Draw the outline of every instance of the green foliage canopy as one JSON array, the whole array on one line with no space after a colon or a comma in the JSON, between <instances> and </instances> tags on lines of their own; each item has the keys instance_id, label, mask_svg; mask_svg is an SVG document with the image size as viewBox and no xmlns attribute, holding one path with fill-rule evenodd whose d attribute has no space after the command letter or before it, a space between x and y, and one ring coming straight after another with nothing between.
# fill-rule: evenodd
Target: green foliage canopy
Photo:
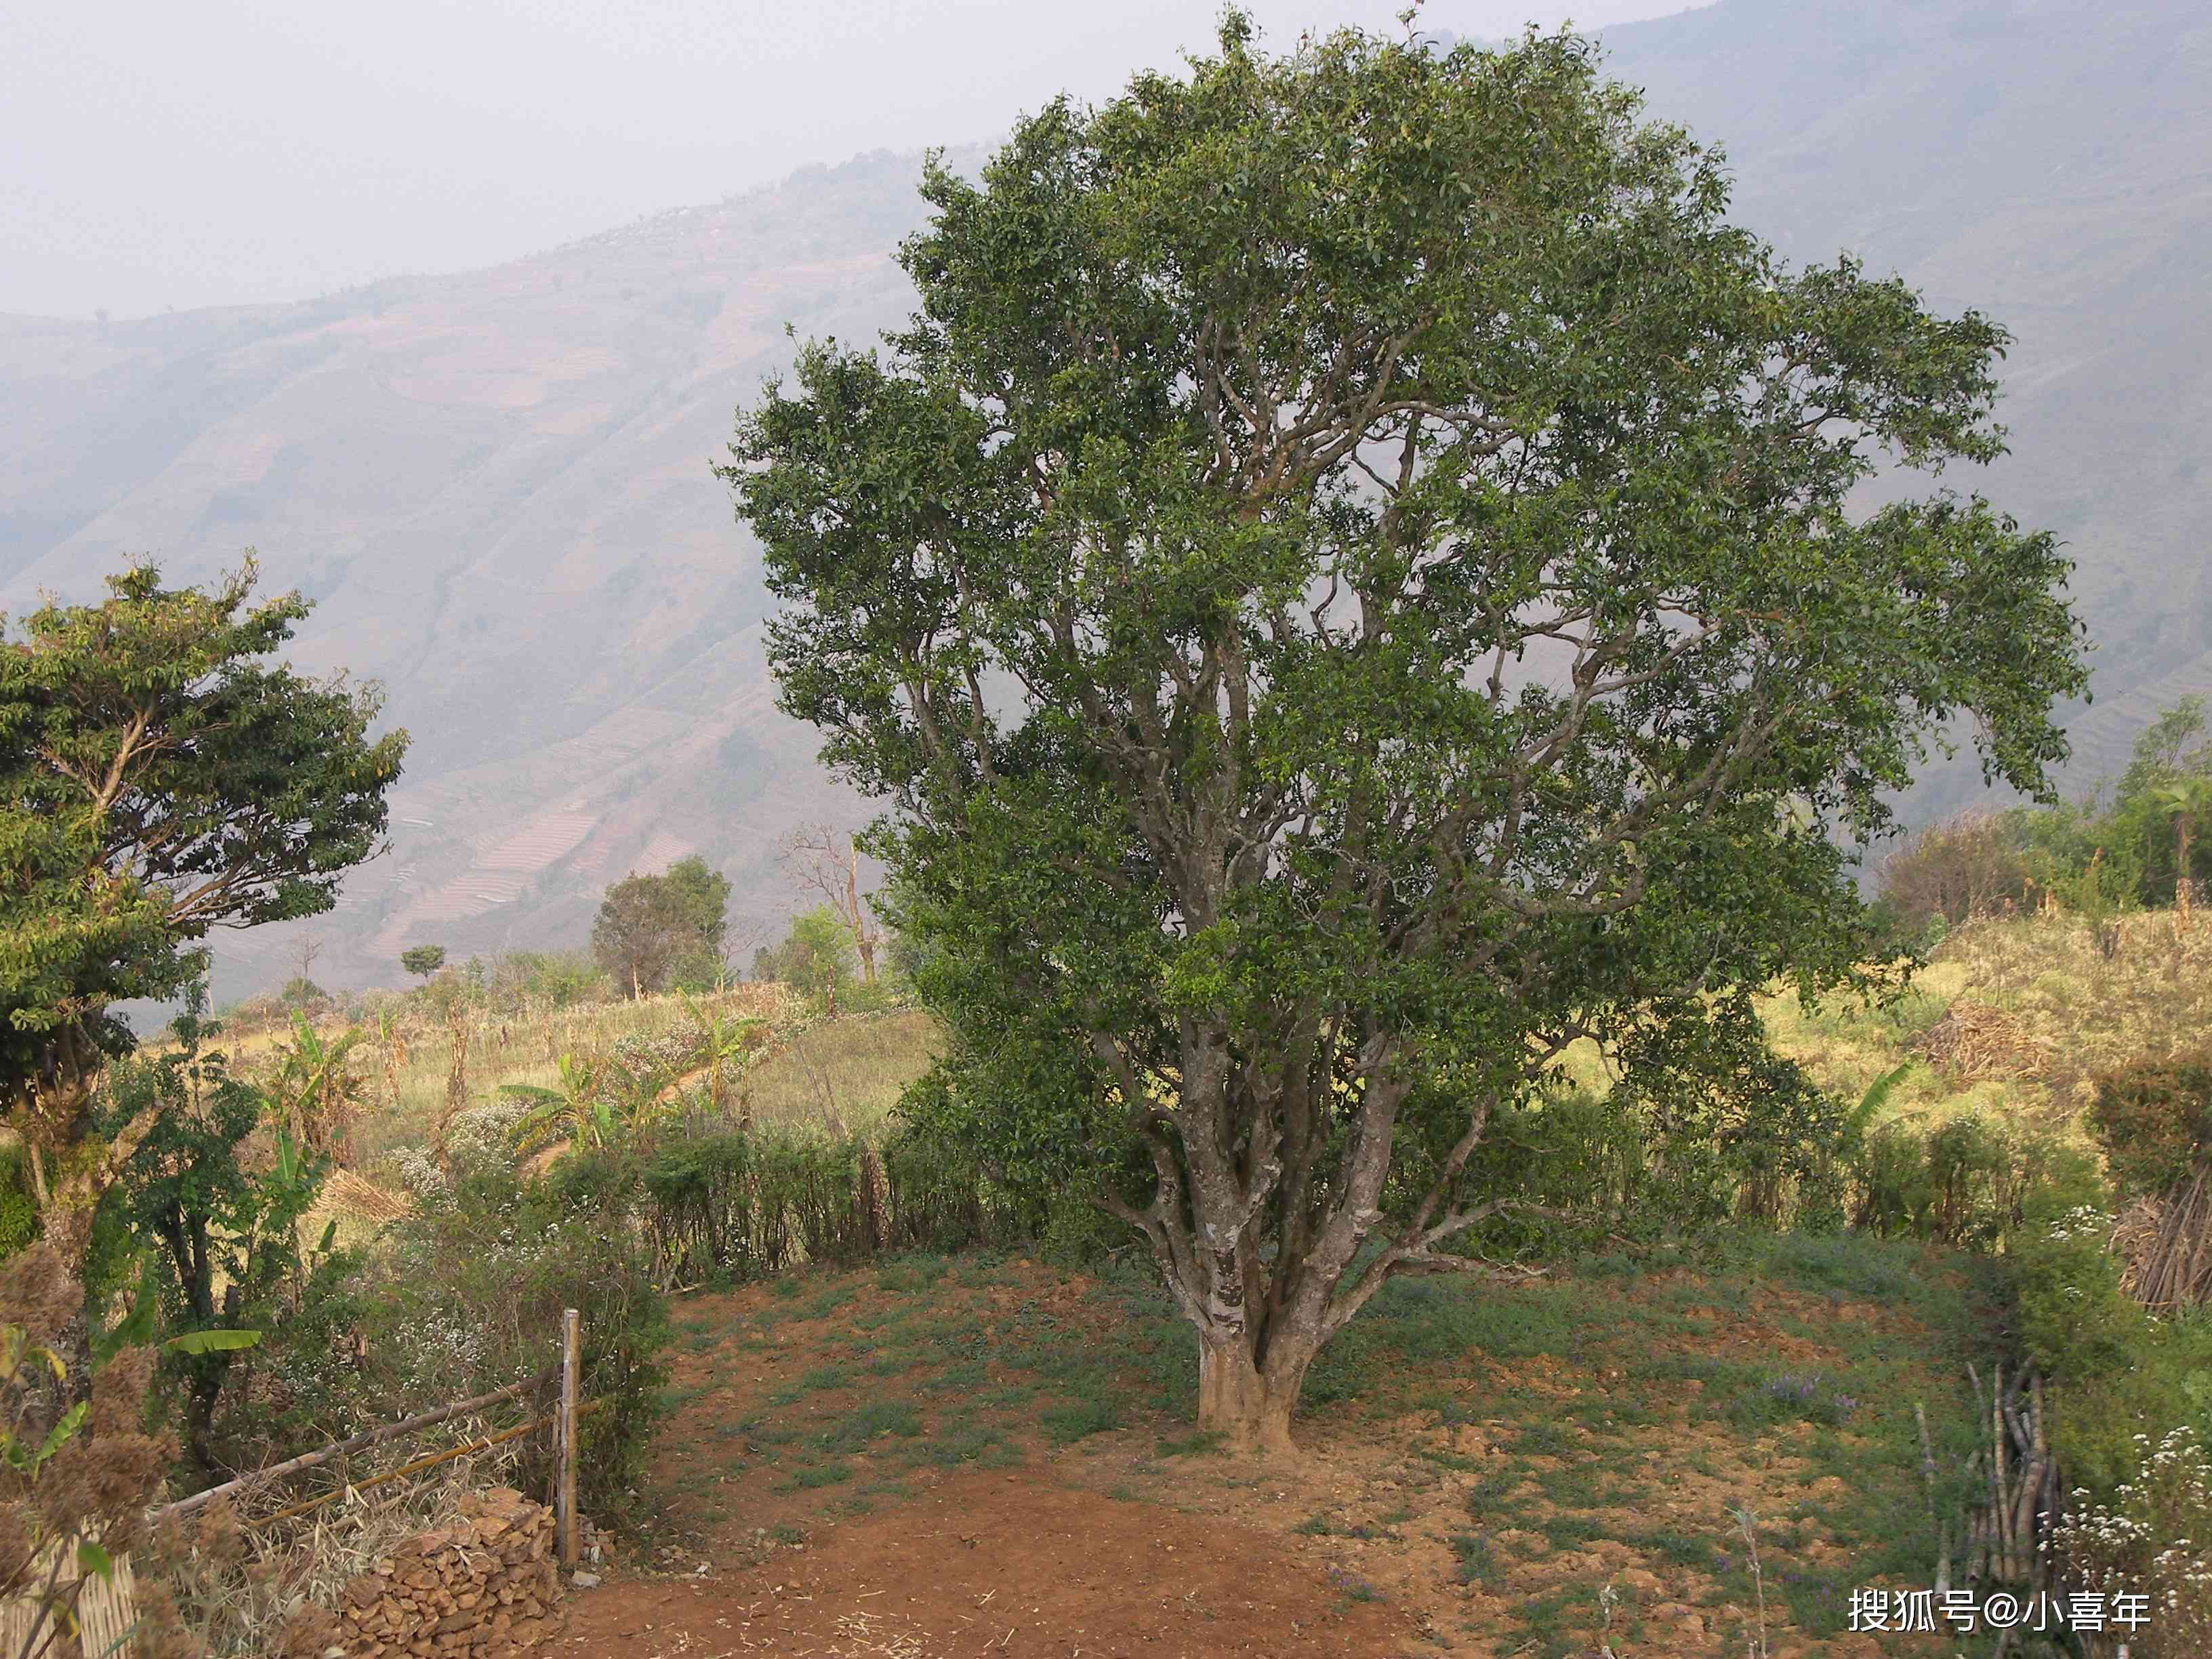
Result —
<instances>
[{"instance_id":1,"label":"green foliage canopy","mask_svg":"<svg viewBox=\"0 0 2212 1659\"><path fill-rule=\"evenodd\" d=\"M425 945L408 948L403 951L400 958L402 968L409 974L427 979L440 971L447 962L447 951L442 945Z\"/></svg>"},{"instance_id":2,"label":"green foliage canopy","mask_svg":"<svg viewBox=\"0 0 2212 1659\"><path fill-rule=\"evenodd\" d=\"M678 861L660 875L632 874L608 888L594 925L592 943L595 960L618 984L641 994L660 992L678 980L693 981L703 975L710 983L719 968L726 935L726 903L732 888L726 878L693 855Z\"/></svg>"},{"instance_id":3,"label":"green foliage canopy","mask_svg":"<svg viewBox=\"0 0 2212 1659\"><path fill-rule=\"evenodd\" d=\"M851 930L829 905L817 906L795 918L787 936L778 945L757 950L753 966L756 977L781 981L812 997L831 997L854 981L857 958Z\"/></svg>"},{"instance_id":4,"label":"green foliage canopy","mask_svg":"<svg viewBox=\"0 0 2212 1659\"><path fill-rule=\"evenodd\" d=\"M309 679L273 660L309 607L296 593L254 603L255 568L250 555L238 572L205 588L166 588L150 563L111 576L104 602L73 606L52 599L0 637L0 1098L34 1149L64 1150L83 1134L91 1083L105 1057L127 1051L131 1037L112 1004L177 994L204 964L200 944L211 930L292 919L330 909L344 872L377 851L407 739L404 732L370 736L381 700L374 688Z\"/></svg>"},{"instance_id":5,"label":"green foliage canopy","mask_svg":"<svg viewBox=\"0 0 2212 1659\"><path fill-rule=\"evenodd\" d=\"M1889 830L1886 803L1951 715L1972 716L1986 773L2036 793L2064 745L2046 710L2084 684L2058 550L1979 498L1944 490L1855 514L1848 498L1881 465L1931 471L2001 453L1990 412L2004 331L1978 313L1946 319L1849 260L1793 271L1728 219L1719 161L1599 76L1591 45L1568 33L1444 52L1344 32L1268 58L1232 13L1218 54L1093 111L1059 101L1023 124L974 185L934 165L924 185L937 216L902 252L923 310L884 355L819 342L738 425L727 476L784 606L770 634L785 708L826 730L825 758L893 807L871 843L893 874L893 922L926 946L921 985L953 1030L941 1122L1037 1181L1088 1183L1144 1232L1201 1346L1201 1422L1277 1443L1311 1355L1384 1281L1513 1201L1469 1176L1492 1109L1536 1092L1577 1036L1620 1054L1645 1097L1708 1109L1761 1043L1749 989L1785 973L1812 987L1850 976L1867 934L1838 842Z\"/></svg>"}]
</instances>

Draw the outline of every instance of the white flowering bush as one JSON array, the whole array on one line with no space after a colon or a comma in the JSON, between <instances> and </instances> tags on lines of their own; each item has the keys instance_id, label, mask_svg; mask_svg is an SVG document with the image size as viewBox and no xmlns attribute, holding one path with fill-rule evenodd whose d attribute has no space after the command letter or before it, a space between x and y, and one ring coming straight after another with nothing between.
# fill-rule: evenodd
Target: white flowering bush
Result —
<instances>
[{"instance_id":1,"label":"white flowering bush","mask_svg":"<svg viewBox=\"0 0 2212 1659\"><path fill-rule=\"evenodd\" d=\"M2212 1459L2194 1430L2183 1426L2167 1432L2154 1449L2147 1435L2137 1437L2144 1455L2139 1474L2120 1486L2110 1504L2093 1504L2087 1491L2075 1492L2076 1508L2055 1528L2048 1547L2070 1586L2111 1598L2131 1593L2148 1597L2146 1623L2129 1637L2131 1659L2175 1659L2212 1653Z\"/></svg>"},{"instance_id":2,"label":"white flowering bush","mask_svg":"<svg viewBox=\"0 0 2212 1659\"><path fill-rule=\"evenodd\" d=\"M600 1403L581 1436L580 1478L594 1513L611 1514L636 1481L659 1408L658 1389L666 1377L660 1358L670 1338L664 1298L653 1286L653 1256L635 1221L624 1183L568 1180L522 1183L505 1164L465 1174L458 1160L446 1192L424 1196L414 1214L396 1224L356 1289L372 1363L368 1382L386 1418L439 1401L465 1397L532 1376L556 1358L562 1309L580 1309L584 1335L582 1392ZM586 1158L573 1176L586 1176L597 1164ZM526 1479L543 1479L544 1470L526 1466Z\"/></svg>"},{"instance_id":3,"label":"white flowering bush","mask_svg":"<svg viewBox=\"0 0 2212 1659\"><path fill-rule=\"evenodd\" d=\"M456 1114L448 1126L446 1141L447 1162L456 1173L462 1176L513 1166L514 1131L517 1123L531 1111L531 1101L516 1097L504 1097Z\"/></svg>"},{"instance_id":4,"label":"white flowering bush","mask_svg":"<svg viewBox=\"0 0 2212 1659\"><path fill-rule=\"evenodd\" d=\"M2114 1218L2111 1212L2094 1205L2076 1205L2047 1224L2044 1236L2051 1243L2068 1243L2088 1239L2102 1248L2112 1230Z\"/></svg>"},{"instance_id":5,"label":"white flowering bush","mask_svg":"<svg viewBox=\"0 0 2212 1659\"><path fill-rule=\"evenodd\" d=\"M393 1163L400 1184L418 1198L444 1194L449 1190L449 1184L444 1170L427 1149L417 1147L402 1148L394 1157Z\"/></svg>"}]
</instances>

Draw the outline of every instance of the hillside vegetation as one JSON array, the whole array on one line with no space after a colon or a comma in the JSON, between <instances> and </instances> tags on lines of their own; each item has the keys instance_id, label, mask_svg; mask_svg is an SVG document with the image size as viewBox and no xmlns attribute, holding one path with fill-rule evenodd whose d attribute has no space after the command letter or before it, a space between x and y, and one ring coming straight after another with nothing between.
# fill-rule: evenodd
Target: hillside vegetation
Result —
<instances>
[{"instance_id":1,"label":"hillside vegetation","mask_svg":"<svg viewBox=\"0 0 2212 1659\"><path fill-rule=\"evenodd\" d=\"M2091 923L2063 912L1978 918L1946 937L1907 991L1887 1006L1836 1000L1808 1010L1786 996L1770 999L1762 1010L1778 1049L1802 1064L1823 1086L1854 1098L1900 1064L1912 1067L1887 1096L1886 1115L1939 1122L1977 1112L2036 1128L2077 1134L2098 1073L2146 1058L2168 1056L2199 1046L2212 1026L2212 922L2180 932L2171 911L2144 911L2117 920L2118 947L2107 957Z\"/></svg>"}]
</instances>

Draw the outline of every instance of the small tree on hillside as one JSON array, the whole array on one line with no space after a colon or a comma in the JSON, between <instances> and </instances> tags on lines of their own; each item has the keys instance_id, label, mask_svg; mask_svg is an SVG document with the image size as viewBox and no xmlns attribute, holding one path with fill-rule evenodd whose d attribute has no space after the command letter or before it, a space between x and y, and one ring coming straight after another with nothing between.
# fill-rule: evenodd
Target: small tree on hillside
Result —
<instances>
[{"instance_id":1,"label":"small tree on hillside","mask_svg":"<svg viewBox=\"0 0 2212 1659\"><path fill-rule=\"evenodd\" d=\"M853 981L855 956L851 931L838 912L824 904L795 917L785 939L775 947L764 947L755 954L755 977L780 981L810 996L822 998L834 1009L837 991Z\"/></svg>"},{"instance_id":2,"label":"small tree on hillside","mask_svg":"<svg viewBox=\"0 0 2212 1659\"><path fill-rule=\"evenodd\" d=\"M133 1046L114 1003L173 997L200 975L210 931L295 919L330 910L344 872L378 850L406 737L368 734L381 702L374 689L308 680L273 660L309 607L295 594L254 604L252 557L237 574L205 589L166 589L150 563L109 578L106 600L82 606L51 601L0 637L0 1102L25 1141L46 1233L76 1271L96 1202L119 1156L92 1130L91 1103L104 1061Z\"/></svg>"},{"instance_id":3,"label":"small tree on hillside","mask_svg":"<svg viewBox=\"0 0 2212 1659\"><path fill-rule=\"evenodd\" d=\"M1481 1179L1492 1115L1539 1090L1577 1038L1604 1043L1648 1098L1714 1100L1734 1075L1771 1073L1752 996L1778 973L1813 988L1850 977L1868 935L1837 836L1881 834L1924 738L1970 714L1990 771L2034 793L2064 744L2046 709L2084 683L2052 540L1949 493L1854 514L1851 494L1884 458L1909 468L1996 456L1991 364L2006 336L1979 315L1945 320L1850 263L1793 272L1726 217L1719 161L1597 77L1591 46L1564 33L1492 52L1336 34L1268 59L1231 13L1218 55L1091 112L1060 101L1024 123L975 184L933 165L924 188L938 215L902 251L923 309L888 357L819 343L739 426L729 477L785 606L770 635L786 708L827 730L826 758L895 808L866 845L892 872L892 924L924 944L920 987L951 1030L929 1127L987 1147L1012 1178L1091 1191L1142 1232L1199 1344L1200 1425L1275 1447L1318 1350L1399 1271L1452 1263L1449 1242L1525 1196Z\"/></svg>"},{"instance_id":4,"label":"small tree on hillside","mask_svg":"<svg viewBox=\"0 0 2212 1659\"><path fill-rule=\"evenodd\" d=\"M731 889L728 880L695 856L680 860L660 876L633 874L609 887L594 926L592 942L594 957L606 972L635 997L661 992L678 977L704 972L711 981L719 967L726 933L726 903Z\"/></svg>"},{"instance_id":5,"label":"small tree on hillside","mask_svg":"<svg viewBox=\"0 0 2212 1659\"><path fill-rule=\"evenodd\" d=\"M285 1007L295 1010L309 1007L329 1001L328 993L313 980L302 977L295 977L286 981L279 992L279 1000Z\"/></svg>"},{"instance_id":6,"label":"small tree on hillside","mask_svg":"<svg viewBox=\"0 0 2212 1659\"><path fill-rule=\"evenodd\" d=\"M877 979L877 950L881 942L880 929L859 886L860 851L854 836L838 835L825 825L805 825L793 832L785 843L785 861L801 886L817 893L849 933L859 958L862 979L872 986Z\"/></svg>"},{"instance_id":7,"label":"small tree on hillside","mask_svg":"<svg viewBox=\"0 0 2212 1659\"><path fill-rule=\"evenodd\" d=\"M2209 844L2194 834L2201 817L2212 808L2212 740L2208 740L2205 698L2189 695L2166 708L2138 735L2130 763L2120 778L2113 812L2115 830L2134 837L2142 853L2146 902L2172 901L2178 923L2186 926L2193 892L2205 880Z\"/></svg>"},{"instance_id":8,"label":"small tree on hillside","mask_svg":"<svg viewBox=\"0 0 2212 1659\"><path fill-rule=\"evenodd\" d=\"M1879 890L1905 923L1917 930L1938 915L1954 926L1996 908L2001 901L2024 896L2029 863L2016 843L2010 820L1991 811L1977 810L1959 813L1908 838L1882 861Z\"/></svg>"},{"instance_id":9,"label":"small tree on hillside","mask_svg":"<svg viewBox=\"0 0 2212 1659\"><path fill-rule=\"evenodd\" d=\"M2176 919L2177 926L2185 931L2190 927L2193 887L2191 871L2193 832L2199 819L2212 811L2212 776L2199 773L2179 776L2156 786L2152 798L2169 818L2172 827Z\"/></svg>"},{"instance_id":10,"label":"small tree on hillside","mask_svg":"<svg viewBox=\"0 0 2212 1659\"><path fill-rule=\"evenodd\" d=\"M406 949L401 953L400 961L403 969L409 974L427 980L437 974L445 965L447 959L446 947L434 945L424 945Z\"/></svg>"}]
</instances>

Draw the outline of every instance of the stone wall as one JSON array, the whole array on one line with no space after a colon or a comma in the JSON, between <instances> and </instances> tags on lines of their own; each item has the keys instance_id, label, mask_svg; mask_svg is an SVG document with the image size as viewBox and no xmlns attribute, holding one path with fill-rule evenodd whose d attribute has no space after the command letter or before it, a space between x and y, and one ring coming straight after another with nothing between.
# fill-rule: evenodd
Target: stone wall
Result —
<instances>
[{"instance_id":1,"label":"stone wall","mask_svg":"<svg viewBox=\"0 0 2212 1659\"><path fill-rule=\"evenodd\" d=\"M553 1524L550 1511L504 1486L465 1500L459 1520L405 1540L346 1587L339 1613L344 1653L351 1659L520 1659L535 1655L561 1626L561 1583L553 1555Z\"/></svg>"}]
</instances>

